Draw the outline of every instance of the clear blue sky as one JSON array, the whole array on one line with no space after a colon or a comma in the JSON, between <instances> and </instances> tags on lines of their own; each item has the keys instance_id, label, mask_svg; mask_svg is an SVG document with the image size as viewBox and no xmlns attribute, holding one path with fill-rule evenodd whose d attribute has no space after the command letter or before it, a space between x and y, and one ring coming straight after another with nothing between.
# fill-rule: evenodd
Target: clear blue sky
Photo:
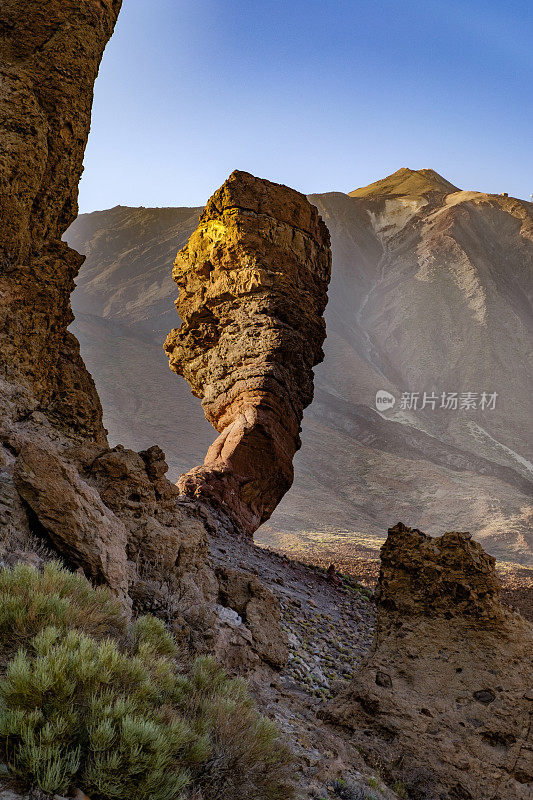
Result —
<instances>
[{"instance_id":1,"label":"clear blue sky","mask_svg":"<svg viewBox=\"0 0 533 800\"><path fill-rule=\"evenodd\" d=\"M80 191L81 212L118 205L170 206L201 205L236 167L306 192L350 191L403 167L435 169L458 186L528 198L533 190L533 7L530 0L147 0L125 0L116 31L106 51L96 85L92 127Z\"/></svg>"}]
</instances>

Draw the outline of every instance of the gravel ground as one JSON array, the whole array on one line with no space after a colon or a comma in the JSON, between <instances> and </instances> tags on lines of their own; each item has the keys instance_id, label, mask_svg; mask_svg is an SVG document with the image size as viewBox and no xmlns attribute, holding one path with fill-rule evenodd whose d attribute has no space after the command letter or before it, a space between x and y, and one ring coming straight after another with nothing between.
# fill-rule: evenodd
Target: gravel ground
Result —
<instances>
[{"instance_id":1,"label":"gravel ground","mask_svg":"<svg viewBox=\"0 0 533 800\"><path fill-rule=\"evenodd\" d=\"M305 564L245 540L222 536L212 538L211 549L213 562L257 575L261 581L279 599L282 626L287 634L290 651L287 665L278 673L265 667L249 679L263 713L275 721L293 747L297 758L298 800L335 800L394 800L398 797L366 763L351 741L349 733L326 723L316 716L323 703L333 697L351 677L372 643L375 620L375 608L371 591L349 576L337 574L329 576L324 568Z\"/></svg>"}]
</instances>

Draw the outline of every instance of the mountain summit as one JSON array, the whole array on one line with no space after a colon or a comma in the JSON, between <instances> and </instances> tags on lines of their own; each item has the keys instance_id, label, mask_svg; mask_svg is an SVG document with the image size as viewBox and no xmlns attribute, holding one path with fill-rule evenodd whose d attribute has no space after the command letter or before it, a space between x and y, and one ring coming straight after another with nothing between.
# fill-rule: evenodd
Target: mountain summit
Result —
<instances>
[{"instance_id":1,"label":"mountain summit","mask_svg":"<svg viewBox=\"0 0 533 800\"><path fill-rule=\"evenodd\" d=\"M356 189L348 194L352 197L365 198L384 195L395 196L417 197L424 196L431 192L436 192L446 195L460 190L432 169L414 170L404 167L385 178L372 183L367 186Z\"/></svg>"}]
</instances>

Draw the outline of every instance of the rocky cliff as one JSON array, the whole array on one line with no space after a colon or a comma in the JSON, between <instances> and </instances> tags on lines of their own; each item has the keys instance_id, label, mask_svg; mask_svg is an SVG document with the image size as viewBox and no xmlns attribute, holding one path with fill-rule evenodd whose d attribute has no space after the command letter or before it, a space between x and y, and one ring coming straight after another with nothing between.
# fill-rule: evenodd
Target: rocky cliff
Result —
<instances>
[{"instance_id":1,"label":"rocky cliff","mask_svg":"<svg viewBox=\"0 0 533 800\"><path fill-rule=\"evenodd\" d=\"M168 336L165 345L172 370L186 377L196 395L203 398L205 416L221 434L209 449L203 465L180 477L177 485L184 494L218 506L243 533L252 534L272 513L293 482L293 457L300 445L299 431L304 409L313 397L313 367L321 360L325 329L323 317L331 268L329 234L314 206L294 190L236 171L210 199L187 246L178 254L172 274L180 290L176 306L183 324Z\"/></svg>"},{"instance_id":2,"label":"rocky cliff","mask_svg":"<svg viewBox=\"0 0 533 800\"><path fill-rule=\"evenodd\" d=\"M105 2L51 2L44 8L38 1L7 0L2 6L0 48L1 78L2 154L0 160L0 295L2 299L0 314L2 376L30 389L40 406L56 416L62 426L79 431L98 441L105 442L100 405L93 383L80 358L78 344L66 328L73 318L70 308L70 295L83 258L60 240L64 232L77 215L77 190L90 123L93 86L105 45L111 35L121 4L120 0Z\"/></svg>"},{"instance_id":3,"label":"rocky cliff","mask_svg":"<svg viewBox=\"0 0 533 800\"><path fill-rule=\"evenodd\" d=\"M351 684L325 711L323 717L352 729L357 744L371 761L382 763L390 775L403 781L412 799L499 800L530 798L533 775L533 686L530 667L533 648L533 628L519 615L500 604L500 586L494 571L494 560L466 533L450 532L434 539L401 523L390 529L381 553L381 568L377 591L377 620L374 644Z\"/></svg>"},{"instance_id":4,"label":"rocky cliff","mask_svg":"<svg viewBox=\"0 0 533 800\"><path fill-rule=\"evenodd\" d=\"M204 302L203 290L191 298L183 327L170 338L173 363L184 364L198 392L204 393L213 421L225 420L221 429L243 418L258 418L231 459L224 458L224 479L231 487L225 495L181 502L179 490L167 480L165 454L153 444L140 452L108 444L97 392L79 354L78 342L66 328L72 320L70 293L83 258L60 239L76 214L77 187L89 128L93 86L102 53L118 15L120 2L51 4L46 8L13 2L2 8L2 148L0 192L2 329L1 346L0 499L1 555L5 560L29 559L37 562L55 554L96 583L108 585L122 601L126 612L151 611L172 621L178 637L209 640L224 639L216 609L225 607L218 584L223 580L207 562L208 534L204 518L211 505L225 531L235 532L245 508L264 516L260 495L265 492L264 508L270 513L290 483L292 456L298 444L298 427L303 407L312 397L312 367L320 355L325 332L323 318L330 261L328 233L315 209L302 195L237 172L210 203L211 214L203 223L214 236L209 254L213 261L213 296ZM270 627L251 624L246 647L275 663L283 662L284 644L274 598L257 585L247 617L270 619ZM220 373L234 362L245 361L254 326L237 323L254 318L259 345L251 367L225 383ZM277 478L273 462L263 475L253 448L261 431L266 452L274 445L282 477L269 494L267 485ZM202 282L207 260L196 250L201 231L191 241L188 288ZM247 595L235 570L226 597ZM294 295L298 292L307 298L308 314L299 322ZM256 239L246 227L247 211L229 209L241 202L255 221ZM252 488L240 485L250 477L241 452L251 453ZM208 369L196 379L193 361L208 359ZM216 307L225 311L206 331L200 322L206 314L213 323ZM219 219L215 200L230 198ZM233 227L233 235L221 236L222 220ZM238 502L232 503L231 488L239 482ZM193 625L202 608L203 626ZM224 291L236 301L224 305ZM228 512L221 515L220 504L227 501ZM185 292L180 307L187 308Z\"/></svg>"}]
</instances>

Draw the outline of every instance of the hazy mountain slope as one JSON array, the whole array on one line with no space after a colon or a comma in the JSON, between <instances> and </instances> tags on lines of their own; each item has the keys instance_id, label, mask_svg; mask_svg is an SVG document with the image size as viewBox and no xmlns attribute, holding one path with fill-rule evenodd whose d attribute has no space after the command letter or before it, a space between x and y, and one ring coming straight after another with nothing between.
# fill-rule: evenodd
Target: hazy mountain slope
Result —
<instances>
[{"instance_id":1,"label":"hazy mountain slope","mask_svg":"<svg viewBox=\"0 0 533 800\"><path fill-rule=\"evenodd\" d=\"M100 317L80 314L72 327L80 342L89 371L97 377L98 389L104 409L104 423L110 432L112 442L122 443L139 451L157 443L163 446L167 454L174 478L199 463L213 439L213 430L203 416L199 401L191 395L186 384L179 383L168 368L168 360L162 351L160 342L147 336L143 338L137 337L132 329L112 320L104 320Z\"/></svg>"},{"instance_id":2,"label":"hazy mountain slope","mask_svg":"<svg viewBox=\"0 0 533 800\"><path fill-rule=\"evenodd\" d=\"M387 417L415 423L437 434L447 433L457 445L486 449L486 455L516 468L531 478L531 472L504 448L515 450L523 457L531 459L533 442L524 436L524 422L531 418L533 315L533 205L509 198L462 192L446 195L433 192L418 197L416 209L408 199L379 195L361 200L340 195L312 196L329 224L333 239L336 279L331 290L328 323L329 348L334 360L340 348L332 342L332 335L343 339L365 363L380 380L371 387L418 392L455 392L498 393L495 410L483 413L399 413L398 404ZM376 240L369 265L352 244L355 214L348 218L344 206L358 205L366 228L357 231L358 242L373 234ZM345 374L340 393L346 400L374 403L360 382ZM339 371L336 367L327 378L339 393ZM480 426L504 444L500 449L475 427ZM367 280L360 279L353 261L364 265Z\"/></svg>"},{"instance_id":3,"label":"hazy mountain slope","mask_svg":"<svg viewBox=\"0 0 533 800\"><path fill-rule=\"evenodd\" d=\"M112 440L140 450L156 442L165 448L174 478L199 463L213 439L213 429L204 418L199 401L192 396L186 383L171 373L161 345L168 331L179 323L174 304L176 289L170 273L176 253L187 241L198 220L200 208L162 208L154 209L117 207L106 211L80 216L68 231L68 239L72 246L87 255L73 298L73 306L76 318L72 328L80 342L87 366L96 381L104 409L104 421L110 432Z\"/></svg>"},{"instance_id":4,"label":"hazy mountain slope","mask_svg":"<svg viewBox=\"0 0 533 800\"><path fill-rule=\"evenodd\" d=\"M136 333L143 332L164 336L177 320L173 304L176 293L170 274L176 253L187 241L192 231L196 227L201 208L131 208L118 206L112 209L80 216L68 231L67 238L71 245L87 256L78 284L81 290L75 294L76 313L89 313L135 326Z\"/></svg>"},{"instance_id":5,"label":"hazy mountain slope","mask_svg":"<svg viewBox=\"0 0 533 800\"><path fill-rule=\"evenodd\" d=\"M356 532L376 543L391 520L401 519L432 532L455 528L471 530L498 557L529 563L533 547L531 532L531 393L533 254L533 205L510 198L460 191L431 170L404 170L348 195L337 193L311 196L331 230L334 257L324 361L316 370L316 398L304 418L303 447L295 459L296 483L260 536L275 545L278 531L345 531L344 543ZM70 244L88 255L75 292L76 329L85 359L96 380L112 437L138 448L156 440L165 450L175 475L201 460L213 434L185 383L170 374L161 347L165 333L178 322L172 304L176 291L169 275L173 258L195 226L199 209L118 209L81 216L67 233ZM439 410L441 392L498 393L494 410ZM403 391L436 394L436 409L401 410L399 401ZM378 414L373 403L379 388L393 393L397 401L393 409Z\"/></svg>"}]
</instances>

